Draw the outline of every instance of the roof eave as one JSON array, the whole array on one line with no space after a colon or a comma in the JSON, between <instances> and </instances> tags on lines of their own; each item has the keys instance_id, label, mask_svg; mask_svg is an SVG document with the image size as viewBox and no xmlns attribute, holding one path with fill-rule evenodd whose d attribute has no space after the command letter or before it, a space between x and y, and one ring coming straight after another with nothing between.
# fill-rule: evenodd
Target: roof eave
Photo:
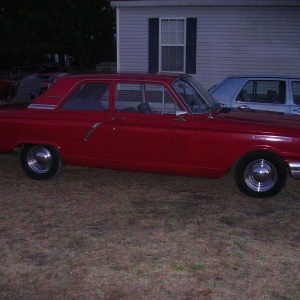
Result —
<instances>
[{"instance_id":1,"label":"roof eave","mask_svg":"<svg viewBox=\"0 0 300 300\"><path fill-rule=\"evenodd\" d=\"M178 0L163 0L165 1L157 0L122 0L124 1L118 0L120 1L111 1L111 7L143 7L148 6L146 7L161 6L159 7L166 6L175 6L179 7L188 6L300 6L299 0L291 0L287 1L277 0L229 0L225 1L221 0L184 0L186 1Z\"/></svg>"}]
</instances>

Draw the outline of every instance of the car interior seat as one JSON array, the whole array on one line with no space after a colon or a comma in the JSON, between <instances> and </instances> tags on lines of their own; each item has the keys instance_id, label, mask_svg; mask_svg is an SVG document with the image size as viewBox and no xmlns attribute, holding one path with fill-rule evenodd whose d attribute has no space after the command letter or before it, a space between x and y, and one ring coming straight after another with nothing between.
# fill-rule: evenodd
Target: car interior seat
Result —
<instances>
[{"instance_id":1,"label":"car interior seat","mask_svg":"<svg viewBox=\"0 0 300 300\"><path fill-rule=\"evenodd\" d=\"M251 102L251 98L249 94L246 90L242 90L239 95L239 97L240 97L242 101L249 102Z\"/></svg>"},{"instance_id":2,"label":"car interior seat","mask_svg":"<svg viewBox=\"0 0 300 300\"><path fill-rule=\"evenodd\" d=\"M141 113L152 114L153 112L150 107L148 103L140 103L137 107L139 113Z\"/></svg>"},{"instance_id":3,"label":"car interior seat","mask_svg":"<svg viewBox=\"0 0 300 300\"><path fill-rule=\"evenodd\" d=\"M267 95L267 102L270 103L276 103L277 99L277 92L272 90L268 90Z\"/></svg>"}]
</instances>

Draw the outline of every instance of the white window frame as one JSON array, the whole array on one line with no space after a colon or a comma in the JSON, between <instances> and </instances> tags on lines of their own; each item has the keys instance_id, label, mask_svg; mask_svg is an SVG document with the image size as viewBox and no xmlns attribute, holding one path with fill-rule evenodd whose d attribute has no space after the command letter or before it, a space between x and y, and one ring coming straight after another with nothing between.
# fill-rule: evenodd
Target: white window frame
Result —
<instances>
[{"instance_id":1,"label":"white window frame","mask_svg":"<svg viewBox=\"0 0 300 300\"><path fill-rule=\"evenodd\" d=\"M186 18L180 17L173 17L171 18L165 17L159 19L159 72L178 73L185 73L186 71L186 26L187 21ZM184 39L183 44L163 44L162 41L162 21L169 21L172 20L179 20L184 21ZM171 46L179 47L183 47L183 70L179 71L168 71L162 70L162 48L165 47L173 47Z\"/></svg>"}]
</instances>

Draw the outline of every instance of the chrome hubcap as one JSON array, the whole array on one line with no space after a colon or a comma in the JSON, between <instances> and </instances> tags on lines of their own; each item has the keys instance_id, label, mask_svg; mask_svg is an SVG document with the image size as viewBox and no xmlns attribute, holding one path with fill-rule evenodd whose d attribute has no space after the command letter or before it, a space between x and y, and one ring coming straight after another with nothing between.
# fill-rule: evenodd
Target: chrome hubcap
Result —
<instances>
[{"instance_id":1,"label":"chrome hubcap","mask_svg":"<svg viewBox=\"0 0 300 300\"><path fill-rule=\"evenodd\" d=\"M42 174L48 172L51 168L53 163L53 159L48 149L41 146L33 146L29 151L27 155L27 163L30 169L37 173Z\"/></svg>"},{"instance_id":2,"label":"chrome hubcap","mask_svg":"<svg viewBox=\"0 0 300 300\"><path fill-rule=\"evenodd\" d=\"M276 169L272 163L266 160L262 159L251 162L245 169L244 178L245 182L249 188L253 190L258 192L262 192L270 190L275 184L277 180L277 173Z\"/></svg>"}]
</instances>

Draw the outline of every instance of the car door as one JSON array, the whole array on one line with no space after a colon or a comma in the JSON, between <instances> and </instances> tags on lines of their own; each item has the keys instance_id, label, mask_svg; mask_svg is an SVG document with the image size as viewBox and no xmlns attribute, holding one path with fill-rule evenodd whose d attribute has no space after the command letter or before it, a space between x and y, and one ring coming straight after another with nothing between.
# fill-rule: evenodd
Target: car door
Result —
<instances>
[{"instance_id":1,"label":"car door","mask_svg":"<svg viewBox=\"0 0 300 300\"><path fill-rule=\"evenodd\" d=\"M102 166L104 154L104 147L105 125L109 118L109 109L110 87L109 82L97 81L83 81L76 88L69 98L62 104L57 113L57 115L60 119L56 134L60 139L59 143L63 157L65 162L71 164L81 164L93 166ZM52 127L56 125L54 123Z\"/></svg>"},{"instance_id":2,"label":"car door","mask_svg":"<svg viewBox=\"0 0 300 300\"><path fill-rule=\"evenodd\" d=\"M269 111L273 111L285 113L289 113L289 100L287 96L288 87L287 80L281 79L249 78L241 88L237 92L233 98L231 102L231 106L246 109L265 110Z\"/></svg>"},{"instance_id":3,"label":"car door","mask_svg":"<svg viewBox=\"0 0 300 300\"><path fill-rule=\"evenodd\" d=\"M106 127L105 138L105 158L109 167L123 168L129 170L191 175L194 169L196 158L198 138L197 122L192 122L193 116L187 116L185 121L181 118L176 118L176 110L180 109L170 94L166 86L162 84L133 82L135 83L120 82L115 84L115 95L114 108L109 123Z\"/></svg>"},{"instance_id":4,"label":"car door","mask_svg":"<svg viewBox=\"0 0 300 300\"><path fill-rule=\"evenodd\" d=\"M290 80L290 111L293 115L294 114L300 115L300 80Z\"/></svg>"}]
</instances>

